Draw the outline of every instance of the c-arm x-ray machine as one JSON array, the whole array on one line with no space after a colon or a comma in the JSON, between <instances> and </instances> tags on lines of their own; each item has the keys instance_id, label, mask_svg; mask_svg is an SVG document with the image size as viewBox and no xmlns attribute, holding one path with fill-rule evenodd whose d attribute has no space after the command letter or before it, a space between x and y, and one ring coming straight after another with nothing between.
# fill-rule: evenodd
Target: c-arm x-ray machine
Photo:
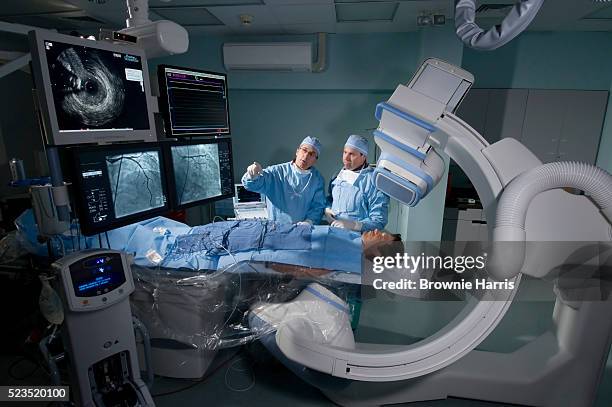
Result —
<instances>
[{"instance_id":1,"label":"c-arm x-ray machine","mask_svg":"<svg viewBox=\"0 0 612 407\"><path fill-rule=\"evenodd\" d=\"M488 273L491 279L507 279L519 283L521 273L538 278L559 271L568 262L568 252L589 251L597 258L607 258L603 265L596 263L594 273L610 272L612 231L610 224L612 205L612 176L595 167L576 163L553 163L544 165L516 139L507 138L492 145L453 113L473 83L473 75L438 59L426 60L406 87L400 84L387 103L380 103L375 116L381 121L374 137L382 152L376 170L377 187L395 199L413 207L433 188L444 173L444 161L439 152L447 153L464 171L480 195L488 225L497 225L490 232L493 241L513 241L509 253L495 247ZM612 306L607 287L600 287L602 299L570 302L562 286L556 285L556 301L552 317L554 328L512 353L506 354L474 350L496 327L508 309L517 290L497 291L487 300L471 299L467 306L444 328L432 336L409 346L342 348L317 344L301 338L289 329L278 328L276 344L287 358L316 371L304 369L304 378L319 388L332 400L343 405L375 405L444 398L449 396L539 406L586 406L593 403L612 337ZM558 188L567 187L582 189L587 195L573 195Z\"/></svg>"}]
</instances>

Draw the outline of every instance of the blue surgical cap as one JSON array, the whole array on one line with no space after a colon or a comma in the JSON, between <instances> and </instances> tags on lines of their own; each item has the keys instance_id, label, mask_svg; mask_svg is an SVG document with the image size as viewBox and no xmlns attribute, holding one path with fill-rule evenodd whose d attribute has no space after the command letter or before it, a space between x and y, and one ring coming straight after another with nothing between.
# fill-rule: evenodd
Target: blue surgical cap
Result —
<instances>
[{"instance_id":1,"label":"blue surgical cap","mask_svg":"<svg viewBox=\"0 0 612 407\"><path fill-rule=\"evenodd\" d=\"M350 135L345 144L345 146L351 147L357 150L367 157L368 154L368 140L361 136L357 135Z\"/></svg>"},{"instance_id":2,"label":"blue surgical cap","mask_svg":"<svg viewBox=\"0 0 612 407\"><path fill-rule=\"evenodd\" d=\"M303 139L303 140L300 145L308 145L314 148L317 154L317 156L320 154L321 144L318 138L312 136L308 136Z\"/></svg>"}]
</instances>

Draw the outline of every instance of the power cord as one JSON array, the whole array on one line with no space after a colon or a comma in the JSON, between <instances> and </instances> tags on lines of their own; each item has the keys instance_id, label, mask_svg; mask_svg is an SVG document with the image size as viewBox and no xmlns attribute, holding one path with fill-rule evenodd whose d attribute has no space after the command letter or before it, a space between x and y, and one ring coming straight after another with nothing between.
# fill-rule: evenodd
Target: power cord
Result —
<instances>
[{"instance_id":1,"label":"power cord","mask_svg":"<svg viewBox=\"0 0 612 407\"><path fill-rule=\"evenodd\" d=\"M199 384L203 383L211 377L218 371L237 357L240 353L236 353L221 363L202 377L202 378L191 384L182 388L162 393L152 395L153 398L157 398L179 393L187 390L194 387Z\"/></svg>"}]
</instances>

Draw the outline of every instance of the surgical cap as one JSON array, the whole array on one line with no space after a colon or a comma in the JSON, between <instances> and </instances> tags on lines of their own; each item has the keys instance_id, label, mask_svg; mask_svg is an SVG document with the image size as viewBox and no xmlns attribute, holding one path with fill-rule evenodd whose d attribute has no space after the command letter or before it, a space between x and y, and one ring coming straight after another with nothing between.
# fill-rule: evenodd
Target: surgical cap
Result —
<instances>
[{"instance_id":1,"label":"surgical cap","mask_svg":"<svg viewBox=\"0 0 612 407\"><path fill-rule=\"evenodd\" d=\"M303 139L303 140L300 145L308 145L314 148L317 154L317 156L320 154L321 144L318 138L312 136L308 136Z\"/></svg>"},{"instance_id":2,"label":"surgical cap","mask_svg":"<svg viewBox=\"0 0 612 407\"><path fill-rule=\"evenodd\" d=\"M350 135L345 144L345 146L347 146L355 149L362 153L365 156L369 155L368 154L368 140L361 136L357 135Z\"/></svg>"}]
</instances>

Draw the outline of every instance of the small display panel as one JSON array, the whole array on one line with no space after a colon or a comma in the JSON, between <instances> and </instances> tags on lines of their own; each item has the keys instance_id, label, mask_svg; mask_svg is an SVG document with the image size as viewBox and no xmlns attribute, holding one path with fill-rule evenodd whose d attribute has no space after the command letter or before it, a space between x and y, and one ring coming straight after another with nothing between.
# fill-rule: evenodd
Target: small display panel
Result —
<instances>
[{"instance_id":1,"label":"small display panel","mask_svg":"<svg viewBox=\"0 0 612 407\"><path fill-rule=\"evenodd\" d=\"M80 148L74 150L74 161L76 166L74 179L79 192L76 196L78 203L80 225L84 234L99 233L160 214L168 210L169 206L166 197L166 185L164 175L164 165L161 148L157 144L139 145L107 146Z\"/></svg>"},{"instance_id":2,"label":"small display panel","mask_svg":"<svg viewBox=\"0 0 612 407\"><path fill-rule=\"evenodd\" d=\"M247 190L242 184L236 184L236 203L242 204L247 203L259 203L263 202L262 196L260 193L254 192Z\"/></svg>"},{"instance_id":3,"label":"small display panel","mask_svg":"<svg viewBox=\"0 0 612 407\"><path fill-rule=\"evenodd\" d=\"M230 135L230 129L226 74L202 71L186 68L173 67L161 64L158 68L158 75L160 90L160 111L164 117L167 137L193 136L198 135Z\"/></svg>"},{"instance_id":4,"label":"small display panel","mask_svg":"<svg viewBox=\"0 0 612 407\"><path fill-rule=\"evenodd\" d=\"M207 140L184 143L173 143L169 145L171 163L167 166L172 168L172 176L168 183L172 186L173 207L180 208L218 199L233 196L232 152L230 139L223 139Z\"/></svg>"},{"instance_id":5,"label":"small display panel","mask_svg":"<svg viewBox=\"0 0 612 407\"><path fill-rule=\"evenodd\" d=\"M143 72L142 58L139 56L53 41L44 41L45 51L59 132L114 130L142 130L149 129L149 122Z\"/></svg>"},{"instance_id":6,"label":"small display panel","mask_svg":"<svg viewBox=\"0 0 612 407\"><path fill-rule=\"evenodd\" d=\"M126 282L125 272L123 268L121 257L119 254L104 254L106 255L91 256L70 266L70 274L75 297L92 297L105 294L112 291Z\"/></svg>"}]
</instances>

